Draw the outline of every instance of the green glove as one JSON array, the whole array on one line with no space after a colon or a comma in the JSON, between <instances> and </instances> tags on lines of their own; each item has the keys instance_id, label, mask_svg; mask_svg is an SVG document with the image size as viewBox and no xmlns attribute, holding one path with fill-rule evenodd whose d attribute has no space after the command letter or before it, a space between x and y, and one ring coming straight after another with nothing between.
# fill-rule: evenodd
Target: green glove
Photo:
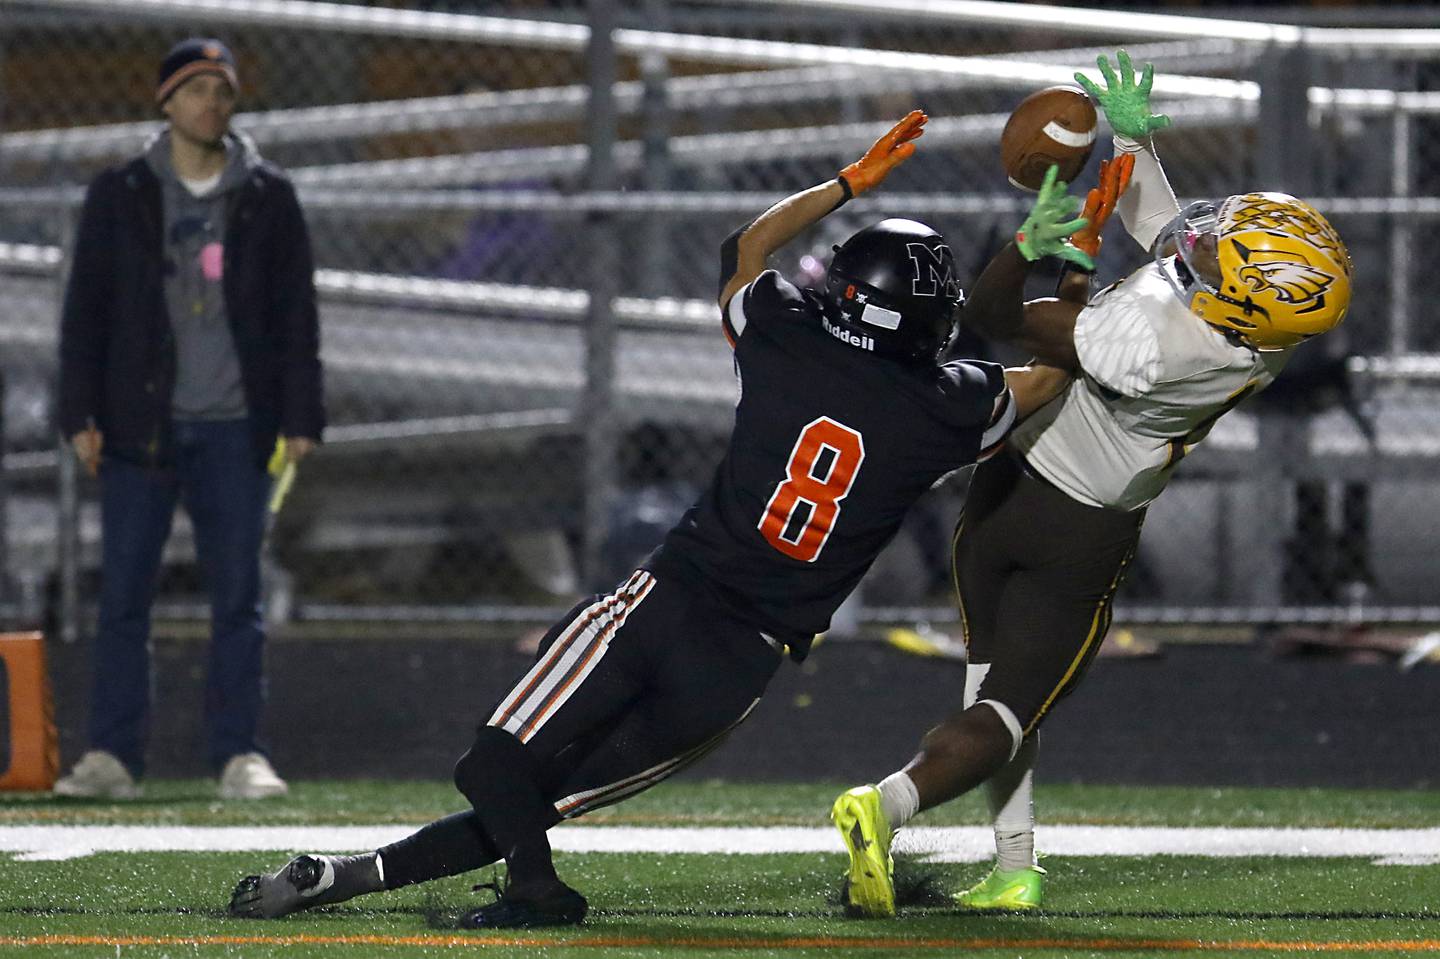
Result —
<instances>
[{"instance_id":1,"label":"green glove","mask_svg":"<svg viewBox=\"0 0 1440 959\"><path fill-rule=\"evenodd\" d=\"M1153 83L1153 64L1146 64L1137 85L1132 63L1126 51L1119 50L1116 57L1120 70L1118 79L1104 54L1098 57L1097 62L1107 88L1103 91L1092 81L1079 72L1075 73L1075 79L1100 106L1115 133L1133 140L1145 140L1156 131L1169 126L1172 122L1168 116L1151 114L1149 98Z\"/></svg>"},{"instance_id":2,"label":"green glove","mask_svg":"<svg viewBox=\"0 0 1440 959\"><path fill-rule=\"evenodd\" d=\"M1088 220L1082 217L1064 221L1077 211L1081 201L1066 194L1066 183L1057 180L1058 165L1050 165L1032 209L1015 236L1016 247L1024 258L1032 262L1046 256L1056 256L1068 260L1086 270L1094 270L1093 258L1069 242L1069 237L1087 225Z\"/></svg>"}]
</instances>

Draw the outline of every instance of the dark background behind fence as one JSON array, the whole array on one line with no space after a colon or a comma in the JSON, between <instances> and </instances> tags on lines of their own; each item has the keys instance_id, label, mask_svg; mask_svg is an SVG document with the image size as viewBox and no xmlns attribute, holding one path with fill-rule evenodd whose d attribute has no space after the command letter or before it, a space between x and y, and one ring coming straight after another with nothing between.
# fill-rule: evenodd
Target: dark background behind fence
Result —
<instances>
[{"instance_id":1,"label":"dark background behind fence","mask_svg":"<svg viewBox=\"0 0 1440 959\"><path fill-rule=\"evenodd\" d=\"M879 4L861 16L782 3L540 2L370 4L372 27L261 13L242 0L206 18L184 3L0 2L0 375L4 376L3 613L16 626L46 621L69 639L88 631L99 548L94 490L56 450L53 403L57 294L81 188L99 168L137 150L154 127L151 93L155 60L178 36L223 35L240 58L243 115L235 123L295 176L315 240L332 429L324 450L307 462L275 531L270 578L274 622L507 623L515 634L548 620L578 593L611 582L647 551L710 476L727 432L736 389L712 307L721 237L784 193L827 177L915 104L934 116L919 155L879 196L841 211L775 264L795 279L815 278L832 243L881 213L921 217L941 228L972 275L1018 220L1026 204L998 169L998 129L1019 98L1122 45L1172 83L1155 100L1177 121L1158 146L1182 199L1267 187L1312 197L1346 236L1357 266L1356 302L1342 331L1307 349L1265 399L1223 420L1154 508L1119 614L1131 623L1430 622L1440 619L1433 543L1440 523L1440 334L1431 312L1438 276L1423 253L1436 240L1437 50L1397 45L1398 32L1341 47L1076 31L904 17ZM965 487L962 474L933 491L877 567L845 620L950 620L945 544ZM1341 26L1427 26L1430 7L1185 8L1184 12ZM188 525L179 521L160 590L162 620L203 617ZM867 50L990 59L983 76L859 65ZM725 51L726 37L790 44L764 64ZM1144 258L1119 236L1107 244L1101 274L1115 277ZM620 27L613 55L582 35L590 21ZM1185 77L1258 84L1254 98L1192 84ZM657 30L702 38L681 54ZM382 19L414 13L408 34ZM448 29L425 15L462 14Z\"/></svg>"}]
</instances>

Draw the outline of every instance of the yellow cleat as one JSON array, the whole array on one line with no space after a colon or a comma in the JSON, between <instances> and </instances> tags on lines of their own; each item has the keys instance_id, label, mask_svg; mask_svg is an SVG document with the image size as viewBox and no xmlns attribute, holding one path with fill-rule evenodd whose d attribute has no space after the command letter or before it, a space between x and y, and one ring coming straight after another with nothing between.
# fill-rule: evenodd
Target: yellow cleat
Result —
<instances>
[{"instance_id":1,"label":"yellow cleat","mask_svg":"<svg viewBox=\"0 0 1440 959\"><path fill-rule=\"evenodd\" d=\"M847 913L869 918L893 917L895 913L895 897L893 879L893 860L890 853L892 831L881 806L879 789L872 785L854 787L839 796L832 807L831 819L839 831L849 854L849 868L844 893Z\"/></svg>"},{"instance_id":2,"label":"yellow cleat","mask_svg":"<svg viewBox=\"0 0 1440 959\"><path fill-rule=\"evenodd\" d=\"M954 899L959 906L966 909L992 911L1024 911L1038 908L1042 901L1045 870L1038 866L1014 870L1002 871L997 867L982 881L969 889L954 895Z\"/></svg>"}]
</instances>

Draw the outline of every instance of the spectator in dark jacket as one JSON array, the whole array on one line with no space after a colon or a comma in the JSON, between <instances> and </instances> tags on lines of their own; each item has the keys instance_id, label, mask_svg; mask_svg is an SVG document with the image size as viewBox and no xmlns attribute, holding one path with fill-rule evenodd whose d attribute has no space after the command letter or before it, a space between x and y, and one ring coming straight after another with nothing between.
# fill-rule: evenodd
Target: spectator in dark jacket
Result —
<instances>
[{"instance_id":1,"label":"spectator in dark jacket","mask_svg":"<svg viewBox=\"0 0 1440 959\"><path fill-rule=\"evenodd\" d=\"M262 798L287 792L256 739L263 694L260 557L271 479L266 466L281 437L285 457L296 462L318 443L324 421L312 257L304 218L289 180L229 126L240 88L233 55L218 40L190 39L176 45L161 64L156 100L169 122L141 156L99 175L87 193L62 316L59 424L83 465L102 482L102 577L88 751L54 789L62 795L126 798L138 795L148 727L150 606L176 503L185 503L211 602L213 633L204 708L210 756L225 798Z\"/></svg>"}]
</instances>

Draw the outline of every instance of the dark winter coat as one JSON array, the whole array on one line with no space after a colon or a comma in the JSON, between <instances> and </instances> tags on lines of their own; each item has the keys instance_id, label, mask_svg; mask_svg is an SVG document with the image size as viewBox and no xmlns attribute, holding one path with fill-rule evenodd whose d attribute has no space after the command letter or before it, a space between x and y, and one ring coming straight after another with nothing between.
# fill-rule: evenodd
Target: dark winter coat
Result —
<instances>
[{"instance_id":1,"label":"dark winter coat","mask_svg":"<svg viewBox=\"0 0 1440 959\"><path fill-rule=\"evenodd\" d=\"M165 298L161 184L142 156L101 173L89 187L75 244L62 316L58 426L67 440L92 423L102 432L105 456L159 468L171 464L172 406L176 351ZM291 182L277 166L257 159L243 185L230 194L222 267L225 304L241 368L256 461L267 461L278 434L319 439L325 422L313 264L307 228Z\"/></svg>"}]
</instances>

